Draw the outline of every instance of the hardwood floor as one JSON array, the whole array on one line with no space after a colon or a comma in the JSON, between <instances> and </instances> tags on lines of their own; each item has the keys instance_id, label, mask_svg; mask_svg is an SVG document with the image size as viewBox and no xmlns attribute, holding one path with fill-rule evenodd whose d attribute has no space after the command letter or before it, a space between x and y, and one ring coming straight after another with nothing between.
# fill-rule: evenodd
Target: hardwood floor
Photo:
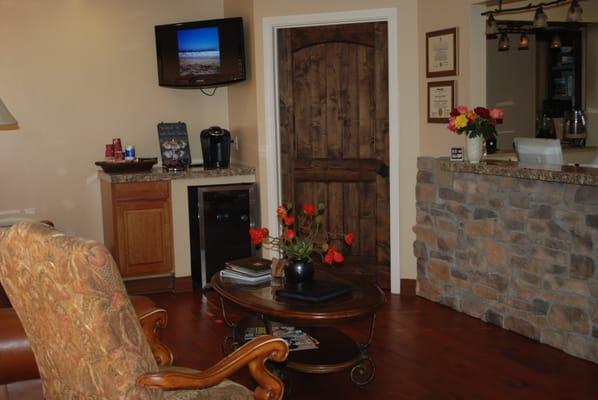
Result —
<instances>
[{"instance_id":1,"label":"hardwood floor","mask_svg":"<svg viewBox=\"0 0 598 400\"><path fill-rule=\"evenodd\" d=\"M388 302L378 315L375 336L370 352L376 363L377 371L374 381L365 387L357 387L351 383L348 372L325 375L311 375L289 372L291 383L291 399L510 399L598 399L598 365L568 355L562 352L415 296L391 295L387 293ZM151 295L159 306L166 308L169 314L169 325L161 337L173 350L176 365L202 369L222 358L221 343L228 329L222 320L216 292ZM347 332L364 337L367 332L367 323L342 328ZM248 374L245 370L233 379L250 387L254 387ZM240 317L242 313L234 312L233 317Z\"/></svg>"}]
</instances>

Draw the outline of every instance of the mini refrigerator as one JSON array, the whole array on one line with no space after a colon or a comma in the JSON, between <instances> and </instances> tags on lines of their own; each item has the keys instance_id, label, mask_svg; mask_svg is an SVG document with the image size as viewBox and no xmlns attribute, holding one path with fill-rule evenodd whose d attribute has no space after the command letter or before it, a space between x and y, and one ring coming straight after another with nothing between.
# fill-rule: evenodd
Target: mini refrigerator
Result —
<instances>
[{"instance_id":1,"label":"mini refrigerator","mask_svg":"<svg viewBox=\"0 0 598 400\"><path fill-rule=\"evenodd\" d=\"M259 220L256 184L240 184L237 185L189 187L188 192L191 262L193 285L195 289L208 287L211 277L222 269L226 261L256 255L256 251L250 240L249 229L258 226Z\"/></svg>"}]
</instances>

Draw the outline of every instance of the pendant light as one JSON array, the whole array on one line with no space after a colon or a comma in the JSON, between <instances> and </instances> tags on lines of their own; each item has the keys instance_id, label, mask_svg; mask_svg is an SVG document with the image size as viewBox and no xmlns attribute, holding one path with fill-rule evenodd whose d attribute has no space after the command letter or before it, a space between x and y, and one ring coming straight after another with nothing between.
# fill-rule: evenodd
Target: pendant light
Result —
<instances>
[{"instance_id":1,"label":"pendant light","mask_svg":"<svg viewBox=\"0 0 598 400\"><path fill-rule=\"evenodd\" d=\"M508 51L510 47L510 40L507 34L508 33L503 32L500 37L499 41L498 42L498 51Z\"/></svg>"},{"instance_id":2,"label":"pendant light","mask_svg":"<svg viewBox=\"0 0 598 400\"><path fill-rule=\"evenodd\" d=\"M518 49L521 50L528 50L529 48L529 39L526 33L524 32L522 32L519 40Z\"/></svg>"},{"instance_id":3,"label":"pendant light","mask_svg":"<svg viewBox=\"0 0 598 400\"><path fill-rule=\"evenodd\" d=\"M533 27L537 29L546 28L547 26L547 17L543 10L543 9L542 5L536 9L536 11L533 22Z\"/></svg>"},{"instance_id":4,"label":"pendant light","mask_svg":"<svg viewBox=\"0 0 598 400\"><path fill-rule=\"evenodd\" d=\"M581 6L579 4L577 0L573 0L568 10L567 15L567 21L570 22L581 22L582 18L583 10Z\"/></svg>"},{"instance_id":5,"label":"pendant light","mask_svg":"<svg viewBox=\"0 0 598 400\"><path fill-rule=\"evenodd\" d=\"M488 35L492 36L498 34L498 26L496 21L492 13L490 13L487 19L486 24L486 35Z\"/></svg>"},{"instance_id":6,"label":"pendant light","mask_svg":"<svg viewBox=\"0 0 598 400\"><path fill-rule=\"evenodd\" d=\"M555 33L552 38L550 45L550 48L554 49L558 49L561 48L562 44L560 37L558 33Z\"/></svg>"}]
</instances>

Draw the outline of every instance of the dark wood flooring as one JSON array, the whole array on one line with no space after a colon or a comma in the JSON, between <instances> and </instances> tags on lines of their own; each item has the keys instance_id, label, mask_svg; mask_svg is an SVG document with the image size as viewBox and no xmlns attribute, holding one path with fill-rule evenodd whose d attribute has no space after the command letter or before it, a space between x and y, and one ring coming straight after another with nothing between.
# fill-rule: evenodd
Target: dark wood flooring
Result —
<instances>
[{"instance_id":1,"label":"dark wood flooring","mask_svg":"<svg viewBox=\"0 0 598 400\"><path fill-rule=\"evenodd\" d=\"M454 311L445 307L414 296L387 295L388 302L378 315L374 341L370 352L376 363L377 373L372 383L365 387L357 387L351 383L348 372L324 375L312 375L290 372L291 399L552 399L598 399L598 365L568 355L560 351ZM217 294L211 290L205 293L160 294L150 296L169 312L169 325L161 337L173 350L176 365L203 369L222 358L221 343L228 330L221 317ZM343 328L347 332L364 337L367 332L367 322ZM253 388L249 374L245 372L236 375L233 379ZM241 317L240 313L235 312L233 317Z\"/></svg>"}]
</instances>

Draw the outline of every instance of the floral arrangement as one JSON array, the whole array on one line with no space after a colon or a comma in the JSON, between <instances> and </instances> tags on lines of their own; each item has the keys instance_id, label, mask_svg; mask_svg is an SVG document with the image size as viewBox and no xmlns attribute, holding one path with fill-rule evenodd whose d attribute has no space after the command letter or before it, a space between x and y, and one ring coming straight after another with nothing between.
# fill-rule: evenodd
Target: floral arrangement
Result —
<instances>
[{"instance_id":1,"label":"floral arrangement","mask_svg":"<svg viewBox=\"0 0 598 400\"><path fill-rule=\"evenodd\" d=\"M254 245L261 245L269 249L275 249L289 259L295 259L311 261L312 254L320 254L325 264L341 263L345 260L342 252L330 244L331 240L338 239L343 240L346 245L351 246L354 241L354 233L336 234L323 231L322 226L323 216L325 212L325 204L319 204L317 209L313 204L309 203L304 204L302 210L295 217L293 213L293 204L279 205L276 212L280 227L281 236L270 236L268 228L253 228L248 231Z\"/></svg>"},{"instance_id":2,"label":"floral arrangement","mask_svg":"<svg viewBox=\"0 0 598 400\"><path fill-rule=\"evenodd\" d=\"M465 134L468 138L473 138L481 136L485 139L490 139L496 137L496 124L502 120L504 116L503 110L496 108L489 109L482 107L477 107L470 111L466 106L459 106L453 109L449 117L449 122L448 129L458 134Z\"/></svg>"}]
</instances>

